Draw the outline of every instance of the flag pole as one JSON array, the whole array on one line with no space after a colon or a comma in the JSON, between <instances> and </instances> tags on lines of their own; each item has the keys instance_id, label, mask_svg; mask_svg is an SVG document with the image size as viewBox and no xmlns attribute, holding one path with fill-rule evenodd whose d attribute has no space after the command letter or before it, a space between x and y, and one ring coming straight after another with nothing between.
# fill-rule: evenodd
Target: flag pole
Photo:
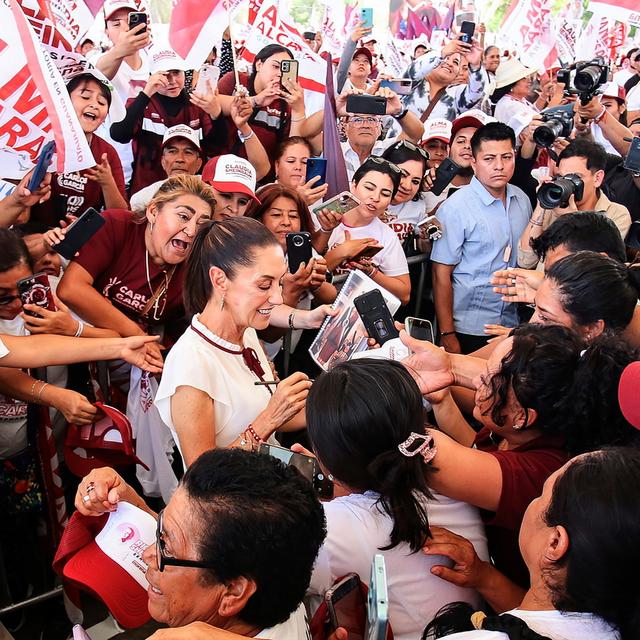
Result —
<instances>
[{"instance_id":1,"label":"flag pole","mask_svg":"<svg viewBox=\"0 0 640 640\"><path fill-rule=\"evenodd\" d=\"M229 34L231 46L231 51L235 82L236 89L240 88L239 75L237 67L237 62L234 41L232 33L231 17L231 13L227 4L227 10L228 24Z\"/></svg>"}]
</instances>

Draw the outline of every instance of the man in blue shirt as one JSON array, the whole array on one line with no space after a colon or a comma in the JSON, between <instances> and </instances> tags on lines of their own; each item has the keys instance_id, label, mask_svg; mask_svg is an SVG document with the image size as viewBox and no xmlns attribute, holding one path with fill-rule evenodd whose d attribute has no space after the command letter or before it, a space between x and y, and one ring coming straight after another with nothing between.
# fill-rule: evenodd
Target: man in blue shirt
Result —
<instances>
[{"instance_id":1,"label":"man in blue shirt","mask_svg":"<svg viewBox=\"0 0 640 640\"><path fill-rule=\"evenodd\" d=\"M531 216L531 203L522 190L508 183L515 170L515 137L513 129L500 122L491 122L478 129L471 140L475 176L468 185L460 189L445 201L438 210L438 218L444 226L443 236L435 242L431 257L433 265L433 291L441 343L447 351L455 353L469 353L483 346L489 337L484 333L486 323L513 326L518 324L516 305L503 302L493 291L490 281L493 271L516 266L518 241Z\"/></svg>"}]
</instances>

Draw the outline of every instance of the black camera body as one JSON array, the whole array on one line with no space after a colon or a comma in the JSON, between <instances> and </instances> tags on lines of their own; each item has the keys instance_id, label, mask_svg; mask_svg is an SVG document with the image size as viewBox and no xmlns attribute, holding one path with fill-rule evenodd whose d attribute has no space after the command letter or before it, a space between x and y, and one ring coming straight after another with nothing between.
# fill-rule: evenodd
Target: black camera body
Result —
<instances>
[{"instance_id":1,"label":"black camera body","mask_svg":"<svg viewBox=\"0 0 640 640\"><path fill-rule=\"evenodd\" d=\"M580 94L581 98L583 94L588 94L591 96L587 102L594 96L598 88L607 83L609 72L609 67L604 58L600 57L596 57L590 61L584 62L577 62L575 66L575 73L573 83L576 91Z\"/></svg>"},{"instance_id":2,"label":"black camera body","mask_svg":"<svg viewBox=\"0 0 640 640\"><path fill-rule=\"evenodd\" d=\"M581 178L576 174L568 174L564 176L557 176L552 180L541 185L537 193L537 200L544 209L567 208L570 197L573 195L576 201L582 200L584 193L584 184Z\"/></svg>"},{"instance_id":3,"label":"black camera body","mask_svg":"<svg viewBox=\"0 0 640 640\"><path fill-rule=\"evenodd\" d=\"M547 148L551 147L557 139L561 137L566 138L570 136L573 128L573 105L565 105L547 109L541 113L544 124L536 128L533 134L533 138L536 144L542 147Z\"/></svg>"}]
</instances>

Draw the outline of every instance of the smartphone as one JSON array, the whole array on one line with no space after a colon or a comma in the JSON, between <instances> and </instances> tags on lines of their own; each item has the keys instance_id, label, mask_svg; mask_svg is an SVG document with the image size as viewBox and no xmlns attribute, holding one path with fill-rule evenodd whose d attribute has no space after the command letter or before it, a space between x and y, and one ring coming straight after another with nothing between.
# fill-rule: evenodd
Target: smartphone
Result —
<instances>
[{"instance_id":1,"label":"smartphone","mask_svg":"<svg viewBox=\"0 0 640 640\"><path fill-rule=\"evenodd\" d=\"M386 640L388 628L388 595L386 569L383 554L376 554L372 561L371 571L367 601L367 615L365 633L365 640Z\"/></svg>"},{"instance_id":2,"label":"smartphone","mask_svg":"<svg viewBox=\"0 0 640 640\"><path fill-rule=\"evenodd\" d=\"M346 628L350 640L364 640L365 628L367 615L365 598L362 592L359 575L352 573L347 575L340 581L325 592L325 600L327 604L330 622L334 630L340 627Z\"/></svg>"},{"instance_id":3,"label":"smartphone","mask_svg":"<svg viewBox=\"0 0 640 640\"><path fill-rule=\"evenodd\" d=\"M442 229L439 225L434 222L437 221L437 217L435 215L431 215L426 218L417 224L418 227L424 227L426 231L427 238L432 241L437 240L441 238L443 234Z\"/></svg>"},{"instance_id":4,"label":"smartphone","mask_svg":"<svg viewBox=\"0 0 640 640\"><path fill-rule=\"evenodd\" d=\"M77 252L105 223L104 218L93 208L88 208L83 214L68 227L65 237L61 242L53 246L53 250L69 260L73 258Z\"/></svg>"},{"instance_id":5,"label":"smartphone","mask_svg":"<svg viewBox=\"0 0 640 640\"><path fill-rule=\"evenodd\" d=\"M298 72L299 64L297 60L292 59L280 60L281 78L281 84L284 89L284 82L287 80L292 83L297 83L298 79Z\"/></svg>"},{"instance_id":6,"label":"smartphone","mask_svg":"<svg viewBox=\"0 0 640 640\"><path fill-rule=\"evenodd\" d=\"M286 234L286 239L288 268L290 273L296 273L303 261L307 266L312 257L312 253L311 236L309 232L295 232Z\"/></svg>"},{"instance_id":7,"label":"smartphone","mask_svg":"<svg viewBox=\"0 0 640 640\"><path fill-rule=\"evenodd\" d=\"M393 91L399 95L410 95L412 88L412 80L409 78L396 78L398 79L383 80L380 84L380 88L387 88Z\"/></svg>"},{"instance_id":8,"label":"smartphone","mask_svg":"<svg viewBox=\"0 0 640 640\"><path fill-rule=\"evenodd\" d=\"M32 192L38 189L45 176L46 172L52 161L53 154L55 153L56 148L55 141L50 141L42 146L38 159L34 168L33 173L27 185L27 189Z\"/></svg>"},{"instance_id":9,"label":"smartphone","mask_svg":"<svg viewBox=\"0 0 640 640\"><path fill-rule=\"evenodd\" d=\"M435 343L432 323L428 320L415 317L407 317L405 320L405 329L410 336L418 340L429 341L427 342Z\"/></svg>"},{"instance_id":10,"label":"smartphone","mask_svg":"<svg viewBox=\"0 0 640 640\"><path fill-rule=\"evenodd\" d=\"M259 453L270 455L280 460L288 466L294 466L308 480L313 484L315 490L320 498L333 498L333 483L329 477L323 473L316 459L310 456L292 451L286 448L266 443L261 443L259 447Z\"/></svg>"},{"instance_id":11,"label":"smartphone","mask_svg":"<svg viewBox=\"0 0 640 640\"><path fill-rule=\"evenodd\" d=\"M436 170L435 179L433 185L430 190L431 193L435 195L441 195L445 188L449 185L451 181L458 173L462 169L459 165L447 157L438 167Z\"/></svg>"},{"instance_id":12,"label":"smartphone","mask_svg":"<svg viewBox=\"0 0 640 640\"><path fill-rule=\"evenodd\" d=\"M200 95L205 95L215 92L220 75L220 68L214 65L204 64L199 71L198 80L196 85L195 92Z\"/></svg>"},{"instance_id":13,"label":"smartphone","mask_svg":"<svg viewBox=\"0 0 640 640\"><path fill-rule=\"evenodd\" d=\"M362 204L359 200L349 192L345 191L324 202L317 205L313 208L314 213L322 209L327 209L335 213L342 215Z\"/></svg>"},{"instance_id":14,"label":"smartphone","mask_svg":"<svg viewBox=\"0 0 640 640\"><path fill-rule=\"evenodd\" d=\"M475 30L475 23L468 21L464 21L461 23L459 40L466 43L471 44Z\"/></svg>"},{"instance_id":15,"label":"smartphone","mask_svg":"<svg viewBox=\"0 0 640 640\"><path fill-rule=\"evenodd\" d=\"M361 8L360 11L361 28L368 29L373 29L373 8L368 7L366 8Z\"/></svg>"},{"instance_id":16,"label":"smartphone","mask_svg":"<svg viewBox=\"0 0 640 640\"><path fill-rule=\"evenodd\" d=\"M72 632L72 636L73 640L92 640L85 630L81 625L78 624L73 626Z\"/></svg>"},{"instance_id":17,"label":"smartphone","mask_svg":"<svg viewBox=\"0 0 640 640\"><path fill-rule=\"evenodd\" d=\"M313 184L313 188L324 185L326 181L327 159L321 157L319 158L308 158L306 164L306 176L305 181L307 182L313 178L313 177L320 176L320 180Z\"/></svg>"},{"instance_id":18,"label":"smartphone","mask_svg":"<svg viewBox=\"0 0 640 640\"><path fill-rule=\"evenodd\" d=\"M147 14L143 12L130 12L128 15L128 27L130 31L141 24L145 24L145 28L140 30L140 33L144 33L147 29L146 25L148 20Z\"/></svg>"},{"instance_id":19,"label":"smartphone","mask_svg":"<svg viewBox=\"0 0 640 640\"><path fill-rule=\"evenodd\" d=\"M365 94L352 94L347 96L346 107L346 111L349 113L378 115L385 115L386 113L387 98L380 96L376 96Z\"/></svg>"},{"instance_id":20,"label":"smartphone","mask_svg":"<svg viewBox=\"0 0 640 640\"><path fill-rule=\"evenodd\" d=\"M635 136L631 141L630 147L623 164L624 168L634 173L640 173L640 137Z\"/></svg>"},{"instance_id":21,"label":"smartphone","mask_svg":"<svg viewBox=\"0 0 640 640\"><path fill-rule=\"evenodd\" d=\"M304 32L303 33L303 39L309 41L314 41L316 36L316 32L306 31Z\"/></svg>"},{"instance_id":22,"label":"smartphone","mask_svg":"<svg viewBox=\"0 0 640 640\"><path fill-rule=\"evenodd\" d=\"M41 272L22 279L17 282L17 288L23 305L28 304L36 305L44 309L51 311L56 311L56 308L48 276L46 273ZM37 313L24 311L27 314L35 317L39 317Z\"/></svg>"},{"instance_id":23,"label":"smartphone","mask_svg":"<svg viewBox=\"0 0 640 640\"><path fill-rule=\"evenodd\" d=\"M395 328L392 316L379 289L374 289L354 298L354 305L367 331L368 335L381 345L390 340L399 336L399 331Z\"/></svg>"},{"instance_id":24,"label":"smartphone","mask_svg":"<svg viewBox=\"0 0 640 640\"><path fill-rule=\"evenodd\" d=\"M356 260L362 258L371 258L378 254L385 246L374 245L370 245L365 247L351 259Z\"/></svg>"}]
</instances>

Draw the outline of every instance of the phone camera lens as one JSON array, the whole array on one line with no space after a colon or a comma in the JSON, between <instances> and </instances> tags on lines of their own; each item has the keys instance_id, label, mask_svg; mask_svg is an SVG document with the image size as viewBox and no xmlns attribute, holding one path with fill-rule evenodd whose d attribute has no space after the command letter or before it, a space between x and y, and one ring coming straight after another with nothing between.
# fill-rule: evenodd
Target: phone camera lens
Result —
<instances>
[{"instance_id":1,"label":"phone camera lens","mask_svg":"<svg viewBox=\"0 0 640 640\"><path fill-rule=\"evenodd\" d=\"M300 247L303 245L304 241L302 236L296 235L295 237L294 235L293 242L294 246L299 247Z\"/></svg>"}]
</instances>

